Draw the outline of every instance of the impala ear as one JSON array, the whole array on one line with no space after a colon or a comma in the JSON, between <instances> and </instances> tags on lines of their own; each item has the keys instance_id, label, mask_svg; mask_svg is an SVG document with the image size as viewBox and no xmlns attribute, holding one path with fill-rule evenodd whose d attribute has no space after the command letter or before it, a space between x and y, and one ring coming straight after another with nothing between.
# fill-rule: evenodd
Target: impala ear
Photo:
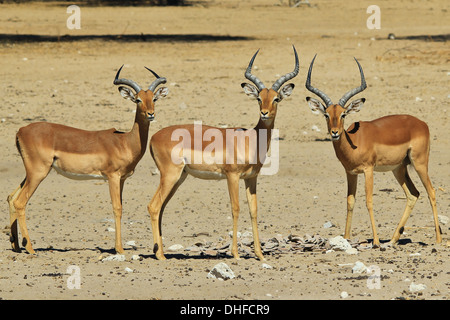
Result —
<instances>
[{"instance_id":1,"label":"impala ear","mask_svg":"<svg viewBox=\"0 0 450 320\"><path fill-rule=\"evenodd\" d=\"M134 93L130 88L122 86L121 85L118 89L120 93L124 99L128 99L134 102L136 102L136 97Z\"/></svg>"},{"instance_id":2,"label":"impala ear","mask_svg":"<svg viewBox=\"0 0 450 320\"><path fill-rule=\"evenodd\" d=\"M306 100L313 114L324 114L326 109L324 105L318 100L314 98L308 97L307 96Z\"/></svg>"},{"instance_id":3,"label":"impala ear","mask_svg":"<svg viewBox=\"0 0 450 320\"><path fill-rule=\"evenodd\" d=\"M259 92L257 88L254 85L246 83L242 83L241 86L244 90L245 93L249 96L256 98L258 98L259 94Z\"/></svg>"},{"instance_id":4,"label":"impala ear","mask_svg":"<svg viewBox=\"0 0 450 320\"><path fill-rule=\"evenodd\" d=\"M283 99L291 95L293 90L295 86L293 83L286 84L288 85L283 86L279 93L280 98Z\"/></svg>"},{"instance_id":5,"label":"impala ear","mask_svg":"<svg viewBox=\"0 0 450 320\"><path fill-rule=\"evenodd\" d=\"M345 110L345 114L349 114L359 112L363 105L364 105L365 99L366 98L360 98L362 99L357 99L352 101Z\"/></svg>"},{"instance_id":6,"label":"impala ear","mask_svg":"<svg viewBox=\"0 0 450 320\"><path fill-rule=\"evenodd\" d=\"M170 90L166 87L160 87L156 92L154 95L153 100L153 101L157 101L160 97L166 97L169 91Z\"/></svg>"}]
</instances>

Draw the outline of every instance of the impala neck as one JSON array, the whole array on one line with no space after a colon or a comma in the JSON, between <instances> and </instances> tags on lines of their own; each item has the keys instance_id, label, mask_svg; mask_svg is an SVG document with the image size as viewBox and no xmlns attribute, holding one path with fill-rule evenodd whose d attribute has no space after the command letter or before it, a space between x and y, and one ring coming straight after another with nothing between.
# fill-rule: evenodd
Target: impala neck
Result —
<instances>
[{"instance_id":1,"label":"impala neck","mask_svg":"<svg viewBox=\"0 0 450 320\"><path fill-rule=\"evenodd\" d=\"M350 157L350 153L351 153L357 148L353 143L350 136L349 135L346 130L344 130L339 140L333 141L333 146L335 150L336 156L337 156L339 160L347 159Z\"/></svg>"},{"instance_id":2,"label":"impala neck","mask_svg":"<svg viewBox=\"0 0 450 320\"><path fill-rule=\"evenodd\" d=\"M133 146L136 151L139 151L141 157L143 156L146 150L148 138L149 131L150 121L145 118L139 110L137 107L135 119L132 130L130 132L131 141L130 142Z\"/></svg>"},{"instance_id":3,"label":"impala neck","mask_svg":"<svg viewBox=\"0 0 450 320\"><path fill-rule=\"evenodd\" d=\"M256 131L258 139L258 142L261 138L261 134L260 130L262 129L267 131L266 137L267 137L266 145L267 147L266 153L269 149L271 140L272 130L273 128L274 130L274 123L275 119L269 120L264 121L260 118L258 123L254 129ZM259 147L262 144L258 144Z\"/></svg>"}]
</instances>

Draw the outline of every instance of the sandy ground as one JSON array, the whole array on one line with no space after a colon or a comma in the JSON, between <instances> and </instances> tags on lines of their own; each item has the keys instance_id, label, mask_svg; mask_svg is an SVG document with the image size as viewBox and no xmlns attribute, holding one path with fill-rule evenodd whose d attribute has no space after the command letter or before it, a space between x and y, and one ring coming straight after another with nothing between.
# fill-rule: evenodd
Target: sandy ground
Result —
<instances>
[{"instance_id":1,"label":"sandy ground","mask_svg":"<svg viewBox=\"0 0 450 320\"><path fill-rule=\"evenodd\" d=\"M277 175L261 176L258 181L259 229L262 240L280 236L316 234L329 239L343 234L346 214L346 183L344 170L334 154L323 117L312 115L304 99L311 94L303 87L311 58L318 53L312 81L335 101L360 82L353 56L357 57L364 69L368 86L363 95L367 100L361 112L348 117L347 123L400 113L415 115L428 123L431 133L430 176L436 190L439 215L450 217L449 58L449 43L429 35L449 35L448 1L376 1L381 10L381 30L368 30L366 9L373 1L311 1L312 6L289 7L286 0L231 1L202 1L187 7L109 7L81 6L81 30L70 30L66 27L67 3L0 4L1 107L0 142L3 151L0 161L2 202L24 178L24 167L15 146L15 132L32 121L44 120L91 130L112 128L130 130L134 117L135 106L121 97L112 82L117 68L125 64L122 75L146 86L153 80L144 65L168 78L169 96L156 102L156 121L151 124L150 135L166 126L202 120L204 124L253 127L258 121L258 104L244 95L240 86L249 58L260 48L254 73L268 85L293 68L292 43L300 55L300 74L293 81L296 85L292 96L280 104L275 126L280 132L280 165ZM416 173L410 170L412 178L421 194L398 245L385 251L377 249L359 250L356 256L341 251L267 254L268 270L251 253L238 262L229 255L214 257L188 251L166 252L167 261L157 261L152 253L153 241L147 206L160 180L148 151L125 186L122 227L126 261L101 261L114 254L113 214L106 182L69 180L52 171L33 196L27 208L28 229L37 255L12 252L9 241L9 215L6 200L0 220L0 299L263 299L267 300L318 299L449 299L449 224L442 224L443 243L436 245L431 209L425 190ZM164 246L180 244L186 248L197 242L216 242L228 238L232 227L231 210L225 181L206 181L188 177L167 207L163 222ZM374 206L378 233L382 241L389 241L405 207L404 193L391 173L375 173ZM364 240L373 238L365 205L363 180L360 176L352 230L354 239ZM225 262L236 275L234 279L223 281L206 277L208 273L218 262ZM241 182L239 232L251 230L244 189ZM369 273L355 274L352 269L357 260L376 269L380 276L378 286L371 286ZM80 289L70 289L68 285L74 270L80 270ZM426 286L419 291L410 291L411 283ZM387 40L389 32L395 34L398 40ZM336 226L327 229L322 226L329 221ZM141 260L131 260L137 254ZM32 35L49 36L44 39Z\"/></svg>"}]
</instances>

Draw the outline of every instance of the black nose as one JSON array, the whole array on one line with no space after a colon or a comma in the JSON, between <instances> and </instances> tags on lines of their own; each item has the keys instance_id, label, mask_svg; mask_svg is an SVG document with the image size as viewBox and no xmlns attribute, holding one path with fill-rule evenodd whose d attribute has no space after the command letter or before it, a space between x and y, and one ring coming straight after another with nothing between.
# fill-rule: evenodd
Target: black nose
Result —
<instances>
[{"instance_id":1,"label":"black nose","mask_svg":"<svg viewBox=\"0 0 450 320\"><path fill-rule=\"evenodd\" d=\"M154 118L154 113L147 113L148 118L149 120L153 120Z\"/></svg>"}]
</instances>

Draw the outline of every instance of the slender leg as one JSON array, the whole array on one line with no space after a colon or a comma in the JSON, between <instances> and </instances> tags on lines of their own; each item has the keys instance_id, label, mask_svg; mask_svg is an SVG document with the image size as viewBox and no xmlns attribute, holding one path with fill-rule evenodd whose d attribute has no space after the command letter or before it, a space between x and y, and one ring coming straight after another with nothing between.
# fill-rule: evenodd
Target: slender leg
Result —
<instances>
[{"instance_id":1,"label":"slender leg","mask_svg":"<svg viewBox=\"0 0 450 320\"><path fill-rule=\"evenodd\" d=\"M395 177L403 189L404 190L407 201L405 209L401 219L396 229L390 242L390 244L394 244L398 241L406 223L406 222L410 215L419 196L419 192L418 192L408 174L406 164L403 164L397 168L393 172Z\"/></svg>"},{"instance_id":2,"label":"slender leg","mask_svg":"<svg viewBox=\"0 0 450 320\"><path fill-rule=\"evenodd\" d=\"M380 243L379 239L377 235L375 222L374 218L373 207L373 167L369 167L371 168L368 168L364 171L365 179L366 205L369 212L370 219L373 235L373 246L375 247L379 247Z\"/></svg>"},{"instance_id":3,"label":"slender leg","mask_svg":"<svg viewBox=\"0 0 450 320\"><path fill-rule=\"evenodd\" d=\"M257 177L245 180L246 192L250 213L252 225L252 229L254 242L254 248L256 256L261 260L265 260L261 249L258 231L257 222L257 197L256 193Z\"/></svg>"},{"instance_id":4,"label":"slender leg","mask_svg":"<svg viewBox=\"0 0 450 320\"><path fill-rule=\"evenodd\" d=\"M9 205L10 219L10 227L11 231L10 240L13 251L18 252L20 253L21 251L18 240L17 216L17 213L14 206L13 202L16 198L19 192L22 188L24 184L26 179L24 179L20 185L7 197L7 200Z\"/></svg>"},{"instance_id":5,"label":"slender leg","mask_svg":"<svg viewBox=\"0 0 450 320\"><path fill-rule=\"evenodd\" d=\"M416 170L427 192L430 203L432 208L435 227L436 237L436 243L441 243L442 241L442 237L438 219L437 209L436 204L436 200L435 191L433 187L430 179L428 175L428 170L426 166L417 166L415 165Z\"/></svg>"},{"instance_id":6,"label":"slender leg","mask_svg":"<svg viewBox=\"0 0 450 320\"><path fill-rule=\"evenodd\" d=\"M152 231L153 235L154 246L153 250L158 260L164 260L166 259L164 255L163 250L161 227L161 220L163 209L167 204L169 197L172 197L178 187L184 180L187 176L183 172L183 167L175 167L172 171L166 172L161 171L160 185L158 187L153 197L148 206L148 210L151 218Z\"/></svg>"},{"instance_id":7,"label":"slender leg","mask_svg":"<svg viewBox=\"0 0 450 320\"><path fill-rule=\"evenodd\" d=\"M108 178L109 184L109 189L112 203L115 222L115 249L117 254L123 254L124 250L122 246L121 235L121 228L122 206L122 193L124 182L124 180L121 180L119 176L113 176Z\"/></svg>"},{"instance_id":8,"label":"slender leg","mask_svg":"<svg viewBox=\"0 0 450 320\"><path fill-rule=\"evenodd\" d=\"M22 235L23 239L22 244L25 248L27 252L31 254L35 254L34 250L31 243L26 224L25 208L29 200L41 182L48 174L49 170L47 170L45 174L30 176L32 175L28 174L22 187L18 193L17 197L12 202L14 209L15 214L12 215L11 220L12 224L11 226L13 232L16 216L19 223L20 231ZM40 170L36 170L36 172L44 172L46 171Z\"/></svg>"},{"instance_id":9,"label":"slender leg","mask_svg":"<svg viewBox=\"0 0 450 320\"><path fill-rule=\"evenodd\" d=\"M240 208L239 205L239 175L235 174L231 174L227 176L228 187L231 203L233 219L233 235L232 248L231 252L235 259L239 260L240 259L238 251L237 240L237 226Z\"/></svg>"},{"instance_id":10,"label":"slender leg","mask_svg":"<svg viewBox=\"0 0 450 320\"><path fill-rule=\"evenodd\" d=\"M356 175L351 174L347 172L347 184L348 188L347 195L347 216L345 230L344 238L346 239L350 239L351 237L351 225L354 206L355 202L355 198L357 186L357 180L358 176Z\"/></svg>"}]
</instances>

